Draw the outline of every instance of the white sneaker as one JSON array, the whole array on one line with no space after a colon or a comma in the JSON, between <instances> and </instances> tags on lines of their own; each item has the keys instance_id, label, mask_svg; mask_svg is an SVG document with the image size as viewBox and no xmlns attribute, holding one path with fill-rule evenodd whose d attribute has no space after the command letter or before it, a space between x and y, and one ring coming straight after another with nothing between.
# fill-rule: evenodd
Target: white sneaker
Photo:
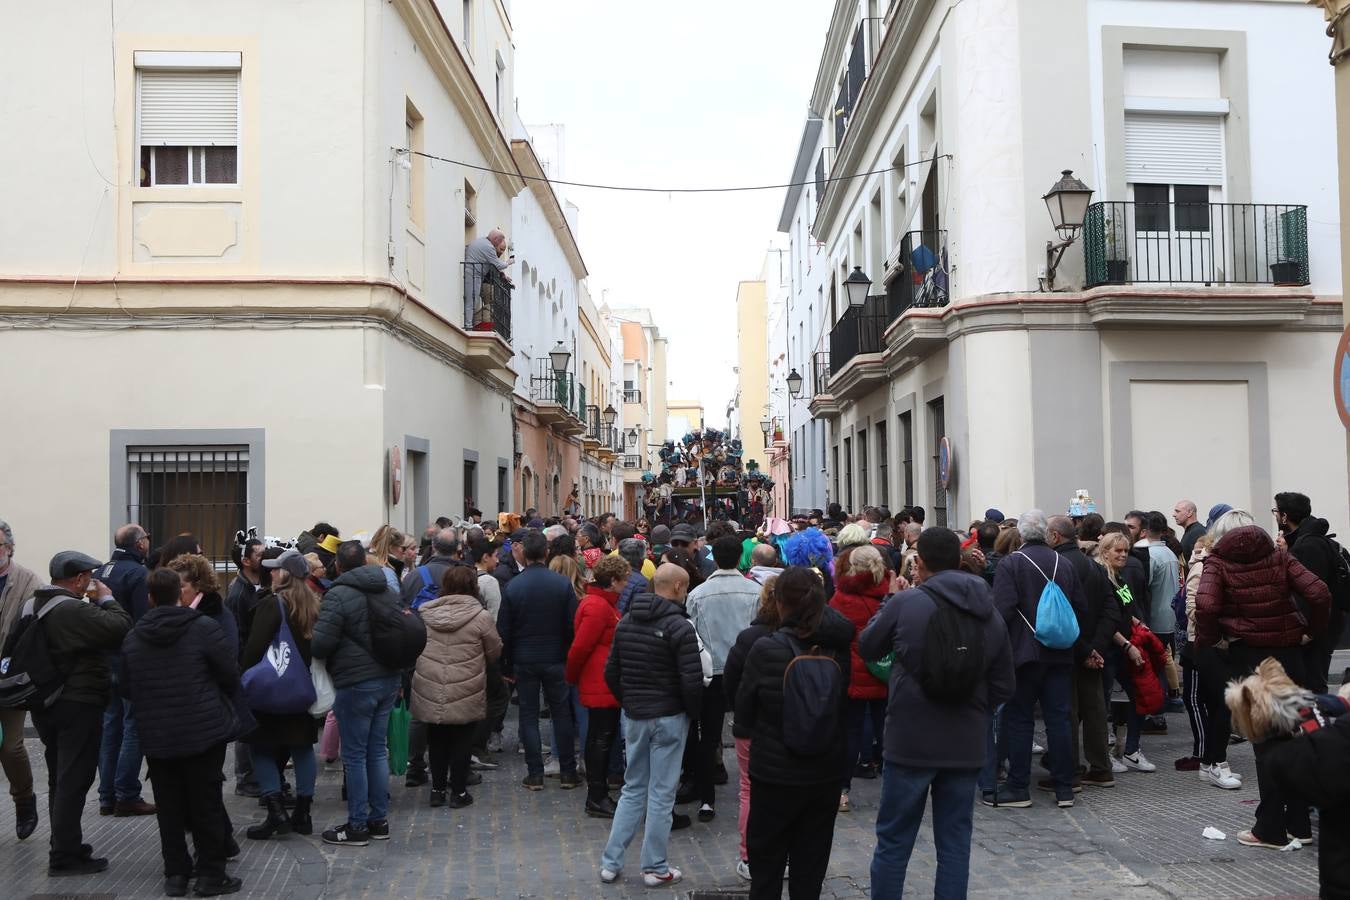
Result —
<instances>
[{"instance_id":1,"label":"white sneaker","mask_svg":"<svg viewBox=\"0 0 1350 900\"><path fill-rule=\"evenodd\" d=\"M1146 759L1142 751L1136 751L1135 753L1123 755L1122 760L1125 766L1140 772L1152 772L1156 771L1156 766Z\"/></svg>"},{"instance_id":2,"label":"white sneaker","mask_svg":"<svg viewBox=\"0 0 1350 900\"><path fill-rule=\"evenodd\" d=\"M1215 764L1215 766L1221 769L1227 775L1235 779L1240 783L1242 782L1242 775L1231 771L1228 763L1226 761Z\"/></svg>"},{"instance_id":3,"label":"white sneaker","mask_svg":"<svg viewBox=\"0 0 1350 900\"><path fill-rule=\"evenodd\" d=\"M611 884L618 880L620 874L619 871L601 867L599 874L602 883Z\"/></svg>"},{"instance_id":4,"label":"white sneaker","mask_svg":"<svg viewBox=\"0 0 1350 900\"><path fill-rule=\"evenodd\" d=\"M1129 769L1123 761L1117 757L1113 756L1111 758L1111 767L1113 774L1120 774L1125 773Z\"/></svg>"},{"instance_id":5,"label":"white sneaker","mask_svg":"<svg viewBox=\"0 0 1350 900\"><path fill-rule=\"evenodd\" d=\"M682 872L677 868L670 866L666 873L644 872L643 876L644 885L649 888L677 884L682 878Z\"/></svg>"},{"instance_id":6,"label":"white sneaker","mask_svg":"<svg viewBox=\"0 0 1350 900\"><path fill-rule=\"evenodd\" d=\"M545 777L560 777L560 762L556 759L550 759L544 766L543 773Z\"/></svg>"},{"instance_id":7,"label":"white sneaker","mask_svg":"<svg viewBox=\"0 0 1350 900\"><path fill-rule=\"evenodd\" d=\"M481 760L475 755L471 755L471 768L479 770L494 770L500 767L496 762Z\"/></svg>"},{"instance_id":8,"label":"white sneaker","mask_svg":"<svg viewBox=\"0 0 1350 900\"><path fill-rule=\"evenodd\" d=\"M494 732L489 735L486 749L491 753L498 753L502 752L503 746L502 737L500 733Z\"/></svg>"},{"instance_id":9,"label":"white sneaker","mask_svg":"<svg viewBox=\"0 0 1350 900\"><path fill-rule=\"evenodd\" d=\"M736 866L736 873L741 879L748 882L752 880L748 861L744 860L739 860Z\"/></svg>"},{"instance_id":10,"label":"white sneaker","mask_svg":"<svg viewBox=\"0 0 1350 900\"><path fill-rule=\"evenodd\" d=\"M1216 765L1202 765L1198 772L1199 780L1223 789L1236 790L1242 788L1242 782Z\"/></svg>"},{"instance_id":11,"label":"white sneaker","mask_svg":"<svg viewBox=\"0 0 1350 900\"><path fill-rule=\"evenodd\" d=\"M1032 754L1039 754L1045 752L1045 748L1038 743L1033 741L1032 746Z\"/></svg>"}]
</instances>

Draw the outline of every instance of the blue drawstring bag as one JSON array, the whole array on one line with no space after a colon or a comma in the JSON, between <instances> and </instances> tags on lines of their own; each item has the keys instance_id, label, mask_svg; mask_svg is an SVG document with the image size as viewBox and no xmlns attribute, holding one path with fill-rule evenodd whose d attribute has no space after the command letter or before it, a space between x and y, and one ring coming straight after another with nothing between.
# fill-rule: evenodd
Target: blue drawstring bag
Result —
<instances>
[{"instance_id":1,"label":"blue drawstring bag","mask_svg":"<svg viewBox=\"0 0 1350 900\"><path fill-rule=\"evenodd\" d=\"M1034 627L1019 610L1024 622L1032 630L1037 641L1047 648L1061 650L1071 648L1079 635L1079 627L1070 602L1060 586L1054 580L1060 559L1056 553L1054 570L1048 575L1024 552L1016 551L1033 565L1046 581L1038 602L1036 614L1036 623Z\"/></svg>"},{"instance_id":2,"label":"blue drawstring bag","mask_svg":"<svg viewBox=\"0 0 1350 900\"><path fill-rule=\"evenodd\" d=\"M317 697L312 679L290 630L283 601L277 596L281 619L277 633L262 659L244 673L241 679L242 694L250 709L259 712L281 715L306 713Z\"/></svg>"}]
</instances>

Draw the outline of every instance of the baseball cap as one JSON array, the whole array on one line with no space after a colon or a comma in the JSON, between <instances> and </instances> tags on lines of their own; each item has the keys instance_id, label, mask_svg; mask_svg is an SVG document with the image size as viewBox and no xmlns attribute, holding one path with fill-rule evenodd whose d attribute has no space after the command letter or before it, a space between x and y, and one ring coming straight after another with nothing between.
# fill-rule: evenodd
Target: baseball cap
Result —
<instances>
[{"instance_id":1,"label":"baseball cap","mask_svg":"<svg viewBox=\"0 0 1350 900\"><path fill-rule=\"evenodd\" d=\"M671 530L668 526L662 525L655 525L651 531L651 540L653 544L669 544L672 536Z\"/></svg>"},{"instance_id":2,"label":"baseball cap","mask_svg":"<svg viewBox=\"0 0 1350 900\"><path fill-rule=\"evenodd\" d=\"M310 573L309 564L297 549L288 549L275 558L262 560L261 565L265 568L284 570L294 577L304 580Z\"/></svg>"},{"instance_id":3,"label":"baseball cap","mask_svg":"<svg viewBox=\"0 0 1350 900\"><path fill-rule=\"evenodd\" d=\"M679 524L671 531L670 542L672 543L676 542L693 543L695 539L695 534L693 530L690 526L683 524Z\"/></svg>"},{"instance_id":4,"label":"baseball cap","mask_svg":"<svg viewBox=\"0 0 1350 900\"><path fill-rule=\"evenodd\" d=\"M103 566L103 562L79 551L67 550L59 552L53 556L49 564L49 575L51 579L55 580L71 578L84 572L93 571Z\"/></svg>"},{"instance_id":5,"label":"baseball cap","mask_svg":"<svg viewBox=\"0 0 1350 900\"><path fill-rule=\"evenodd\" d=\"M999 510L995 508L990 508L985 511L985 520L997 523L1002 523L1005 519L1004 514Z\"/></svg>"}]
</instances>

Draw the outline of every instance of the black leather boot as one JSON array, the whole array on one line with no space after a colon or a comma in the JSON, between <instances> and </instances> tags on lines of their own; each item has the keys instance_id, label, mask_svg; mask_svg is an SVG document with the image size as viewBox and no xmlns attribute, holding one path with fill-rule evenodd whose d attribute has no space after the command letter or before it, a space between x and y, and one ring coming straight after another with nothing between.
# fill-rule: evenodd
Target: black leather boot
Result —
<instances>
[{"instance_id":1,"label":"black leather boot","mask_svg":"<svg viewBox=\"0 0 1350 900\"><path fill-rule=\"evenodd\" d=\"M297 795L295 807L290 816L291 830L298 834L305 835L311 835L313 830L311 815L312 797Z\"/></svg>"},{"instance_id":2,"label":"black leather boot","mask_svg":"<svg viewBox=\"0 0 1350 900\"><path fill-rule=\"evenodd\" d=\"M16 833L19 840L23 840L29 837L35 830L39 822L36 795L23 799L15 800L16 814Z\"/></svg>"},{"instance_id":3,"label":"black leather boot","mask_svg":"<svg viewBox=\"0 0 1350 900\"><path fill-rule=\"evenodd\" d=\"M267 794L265 800L267 815L263 822L249 827L246 832L248 839L263 840L270 838L274 835L282 835L289 834L292 829L292 824L282 803L280 793Z\"/></svg>"}]
</instances>

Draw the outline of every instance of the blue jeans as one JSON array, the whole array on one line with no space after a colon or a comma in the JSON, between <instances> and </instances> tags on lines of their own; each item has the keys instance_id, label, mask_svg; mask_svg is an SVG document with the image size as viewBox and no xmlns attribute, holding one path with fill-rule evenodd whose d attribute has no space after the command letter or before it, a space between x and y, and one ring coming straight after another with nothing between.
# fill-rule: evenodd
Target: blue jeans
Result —
<instances>
[{"instance_id":1,"label":"blue jeans","mask_svg":"<svg viewBox=\"0 0 1350 900\"><path fill-rule=\"evenodd\" d=\"M142 800L142 785L139 780L142 758L139 737L130 702L123 699L118 692L117 679L115 673L112 678L112 697L103 714L102 723L102 736L99 755L99 785L98 790L100 806L112 806L118 803L132 803Z\"/></svg>"},{"instance_id":2,"label":"blue jeans","mask_svg":"<svg viewBox=\"0 0 1350 900\"><path fill-rule=\"evenodd\" d=\"M581 704L577 687L569 685L568 690L568 705L572 712L574 727L574 736L584 747L586 734L588 726L588 710ZM558 730L555 726L551 731L551 749L554 757L560 759L558 743Z\"/></svg>"},{"instance_id":3,"label":"blue jeans","mask_svg":"<svg viewBox=\"0 0 1350 900\"><path fill-rule=\"evenodd\" d=\"M279 793L281 789L281 772L277 762L278 752L281 748L277 746L256 744L252 746L252 756L254 763L254 771L261 793L265 795ZM287 747L294 766L296 781L296 792L298 796L313 797L317 773L317 761L313 745Z\"/></svg>"},{"instance_id":4,"label":"blue jeans","mask_svg":"<svg viewBox=\"0 0 1350 900\"><path fill-rule=\"evenodd\" d=\"M888 900L902 896L908 864L930 792L932 797L934 842L936 847L937 866L934 898L964 898L967 894L974 797L979 773L978 769L949 769L917 768L888 762L884 767L881 798L876 827L877 842L870 868L872 897L876 900Z\"/></svg>"},{"instance_id":5,"label":"blue jeans","mask_svg":"<svg viewBox=\"0 0 1350 900\"><path fill-rule=\"evenodd\" d=\"M1002 718L1004 707L1001 703L989 718L986 733L986 752L985 763L979 774L979 788L983 791L995 791L998 785L998 768L1006 757L1006 734L1002 728Z\"/></svg>"},{"instance_id":6,"label":"blue jeans","mask_svg":"<svg viewBox=\"0 0 1350 900\"><path fill-rule=\"evenodd\" d=\"M1073 758L1069 725L1072 663L1049 664L1033 662L1017 667L1014 697L1005 704L1002 725L1006 732L1010 763L1006 786L1013 791L1025 791L1029 788L1035 704L1039 701L1046 729L1048 754L1050 758L1057 799L1072 798Z\"/></svg>"},{"instance_id":7,"label":"blue jeans","mask_svg":"<svg viewBox=\"0 0 1350 900\"><path fill-rule=\"evenodd\" d=\"M562 664L516 663L515 668L519 698L519 727L520 739L525 749L528 775L543 777L543 765L539 724L539 699L541 686L546 693L552 716L553 730L558 740L560 774L576 775L575 732L574 721Z\"/></svg>"},{"instance_id":8,"label":"blue jeans","mask_svg":"<svg viewBox=\"0 0 1350 900\"><path fill-rule=\"evenodd\" d=\"M642 720L626 718L625 731L627 758L625 780L613 819L609 838L602 856L602 867L616 872L622 869L625 851L635 835L644 810L646 814L645 829L640 858L641 871L663 874L669 869L667 854L672 815L684 748L688 733L688 716L682 713L676 715Z\"/></svg>"},{"instance_id":9,"label":"blue jeans","mask_svg":"<svg viewBox=\"0 0 1350 900\"><path fill-rule=\"evenodd\" d=\"M387 737L389 715L394 705L400 683L399 677L395 675L372 679L350 686L336 689L333 709L337 720L347 794L348 824L355 828L364 828L367 822L384 820L387 816L389 775Z\"/></svg>"}]
</instances>

